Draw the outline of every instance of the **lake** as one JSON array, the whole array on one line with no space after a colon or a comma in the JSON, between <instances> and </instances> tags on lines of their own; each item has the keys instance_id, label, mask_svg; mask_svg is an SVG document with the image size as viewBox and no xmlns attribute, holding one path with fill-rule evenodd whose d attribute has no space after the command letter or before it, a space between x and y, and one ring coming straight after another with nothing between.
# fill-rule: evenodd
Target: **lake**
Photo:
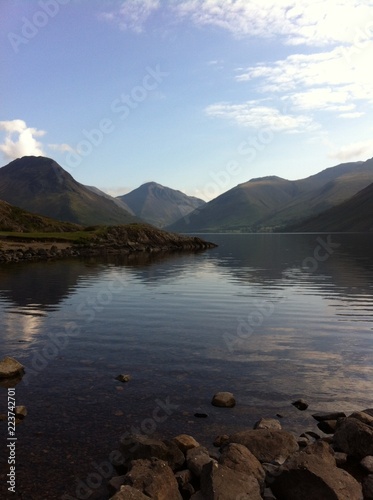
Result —
<instances>
[{"instance_id":1,"label":"lake","mask_svg":"<svg viewBox=\"0 0 373 500\"><path fill-rule=\"evenodd\" d=\"M27 263L0 266L1 356L13 356L26 366L26 376L16 387L17 405L26 405L29 414L17 428L17 489L19 498L77 498L77 485L95 471L95 465L107 460L121 435L134 431L167 438L180 433L189 433L209 447L216 435L250 427L262 416L273 417L280 413L283 427L288 430L317 429L310 413L332 410L352 411L372 407L373 379L373 234L210 234L201 236L218 244L217 248L202 252ZM210 403L216 391L232 391L238 404L232 409L215 408ZM291 405L292 400L302 397L309 403L309 409L302 413ZM0 387L0 413L6 413L6 389ZM1 446L6 450L6 424L1 422ZM0 481L3 488L6 457L2 451ZM126 384L114 379L119 374L130 374L131 380ZM195 418L195 412L208 414L207 418Z\"/></svg>"}]
</instances>

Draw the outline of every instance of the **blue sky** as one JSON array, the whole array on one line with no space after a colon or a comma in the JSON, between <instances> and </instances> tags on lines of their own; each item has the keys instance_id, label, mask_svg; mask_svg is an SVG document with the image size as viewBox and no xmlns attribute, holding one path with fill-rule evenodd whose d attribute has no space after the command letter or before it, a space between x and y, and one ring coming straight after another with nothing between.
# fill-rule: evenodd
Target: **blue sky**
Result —
<instances>
[{"instance_id":1,"label":"blue sky","mask_svg":"<svg viewBox=\"0 0 373 500\"><path fill-rule=\"evenodd\" d=\"M208 200L240 183L255 177L275 175L290 179L302 178L342 162L364 160L373 156L373 78L371 68L373 57L373 7L370 0L214 0L89 0L2 0L0 4L0 56L2 69L0 79L0 166L23 155L45 155L53 158L81 183L95 186L113 195L123 194L150 180Z\"/></svg>"}]
</instances>

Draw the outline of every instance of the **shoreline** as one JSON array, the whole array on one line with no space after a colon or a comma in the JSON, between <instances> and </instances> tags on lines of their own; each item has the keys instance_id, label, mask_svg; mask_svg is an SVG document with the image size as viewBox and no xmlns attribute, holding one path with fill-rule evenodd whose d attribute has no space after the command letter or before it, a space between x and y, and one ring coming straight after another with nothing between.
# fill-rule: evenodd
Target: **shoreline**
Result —
<instances>
[{"instance_id":1,"label":"shoreline","mask_svg":"<svg viewBox=\"0 0 373 500\"><path fill-rule=\"evenodd\" d=\"M43 238L32 238L25 236L13 236L0 237L0 263L22 262L59 259L64 258L115 255L124 255L146 253L200 251L214 248L218 245L195 236L187 236L171 233L148 226L142 226L138 228L127 226L113 226L108 228L101 234L95 234L82 242L73 242L58 238L49 237L47 232Z\"/></svg>"}]
</instances>

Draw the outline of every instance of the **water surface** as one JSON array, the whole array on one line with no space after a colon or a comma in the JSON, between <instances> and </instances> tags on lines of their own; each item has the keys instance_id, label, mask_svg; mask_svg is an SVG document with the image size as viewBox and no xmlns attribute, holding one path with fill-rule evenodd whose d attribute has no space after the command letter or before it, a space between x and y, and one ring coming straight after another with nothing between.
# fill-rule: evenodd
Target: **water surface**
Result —
<instances>
[{"instance_id":1,"label":"water surface","mask_svg":"<svg viewBox=\"0 0 373 500\"><path fill-rule=\"evenodd\" d=\"M116 258L13 264L0 267L1 356L12 355L26 365L26 377L16 388L17 403L27 405L29 415L17 429L17 485L19 498L57 498L76 492L76 484L94 470L92 461L106 460L121 435L132 430L167 437L180 433L190 433L207 446L217 434L249 427L261 416L283 415L283 427L296 431L305 425L312 429L311 412L327 410L352 410L372 407L373 381L373 282L372 235L218 234L204 237L219 244L218 248L203 252ZM233 391L238 403L234 409L221 409L210 406L212 395L219 390ZM299 412L289 404L297 397L304 397L311 406L306 413ZM114 379L120 373L131 374L132 380L125 385ZM6 389L0 388L0 413L5 412ZM209 414L204 420L193 417L196 410ZM6 427L0 425L3 447Z\"/></svg>"}]
</instances>

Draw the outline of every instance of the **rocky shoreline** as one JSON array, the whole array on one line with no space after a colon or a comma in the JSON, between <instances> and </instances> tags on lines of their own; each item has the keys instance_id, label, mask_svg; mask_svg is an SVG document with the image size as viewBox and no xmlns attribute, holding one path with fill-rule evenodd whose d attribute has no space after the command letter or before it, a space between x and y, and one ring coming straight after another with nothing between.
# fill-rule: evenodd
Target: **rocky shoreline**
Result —
<instances>
[{"instance_id":1,"label":"rocky shoreline","mask_svg":"<svg viewBox=\"0 0 373 500\"><path fill-rule=\"evenodd\" d=\"M91 499L106 498L113 500L145 500L150 498L160 500L373 500L373 408L347 415L342 412L321 413L313 415L325 436L305 432L298 437L282 429L280 421L275 419L262 419L255 424L253 429L248 429L229 435L218 436L213 443L217 450L211 453L190 435L181 434L170 440L162 440L146 435L133 435L121 437L118 449L111 455L111 466L114 473L106 485L109 495L105 495L104 490L92 492Z\"/></svg>"},{"instance_id":2,"label":"rocky shoreline","mask_svg":"<svg viewBox=\"0 0 373 500\"><path fill-rule=\"evenodd\" d=\"M51 241L46 238L33 240L19 238L15 239L10 237L0 240L0 263L22 262L65 258L99 256L106 255L122 255L145 252L150 253L188 251L198 251L216 247L217 245L197 237L180 235L164 231L145 225L140 228L130 226L114 226L82 243L70 243L66 241Z\"/></svg>"},{"instance_id":3,"label":"rocky shoreline","mask_svg":"<svg viewBox=\"0 0 373 500\"><path fill-rule=\"evenodd\" d=\"M171 439L163 440L154 435L154 430L148 433L125 433L120 437L118 445L110 454L107 460L95 465L95 471L89 474L85 482L78 482L72 497L69 493L62 496L62 500L81 498L98 500L228 500L373 500L373 408L347 414L340 411L312 414L321 433L306 431L298 436L282 428L280 420L272 418L261 418L253 427L236 432L217 436L209 450L190 435L180 434ZM7 357L0 361L0 382L3 387L13 387L20 382L24 374L24 366L13 358ZM229 412L237 403L231 392L218 392L212 397L211 404ZM20 423L27 415L27 408L19 406L15 408L15 424ZM302 398L290 403L300 411L305 411L309 405ZM124 383L131 381L131 376L122 374L115 378ZM66 491L73 489L74 485L66 485ZM0 420L6 420L7 415L0 415ZM166 404L163 409L167 414L168 408Z\"/></svg>"}]
</instances>

